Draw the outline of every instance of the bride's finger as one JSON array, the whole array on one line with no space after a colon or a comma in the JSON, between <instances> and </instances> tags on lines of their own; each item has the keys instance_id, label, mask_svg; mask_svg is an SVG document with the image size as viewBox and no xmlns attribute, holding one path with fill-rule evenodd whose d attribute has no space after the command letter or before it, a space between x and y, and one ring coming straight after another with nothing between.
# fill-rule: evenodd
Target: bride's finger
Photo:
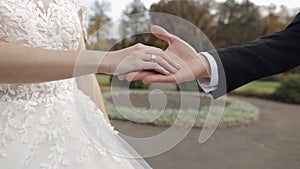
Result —
<instances>
[{"instance_id":1,"label":"bride's finger","mask_svg":"<svg viewBox=\"0 0 300 169\"><path fill-rule=\"evenodd\" d=\"M178 70L182 67L177 63L175 59L174 60L175 55L174 54L171 58L171 54L169 52L168 54L164 51L162 49L158 48L152 46L140 45L143 46L143 50L139 51L142 52L149 54L149 56L144 58L146 59L144 60L148 61L151 60L151 56L152 54L155 55L159 56L164 60L172 67L176 68Z\"/></svg>"},{"instance_id":2,"label":"bride's finger","mask_svg":"<svg viewBox=\"0 0 300 169\"><path fill-rule=\"evenodd\" d=\"M128 74L120 74L119 76L118 74L118 79L121 80L125 80L126 79L126 75Z\"/></svg>"},{"instance_id":3,"label":"bride's finger","mask_svg":"<svg viewBox=\"0 0 300 169\"><path fill-rule=\"evenodd\" d=\"M163 58L161 55L152 55L154 54L150 55L150 60L148 56L148 59L145 59L146 61L151 62L155 62L157 63L165 69L169 71L169 72L174 74L177 73L178 70L170 64L164 59ZM154 59L151 57L155 57Z\"/></svg>"},{"instance_id":4,"label":"bride's finger","mask_svg":"<svg viewBox=\"0 0 300 169\"><path fill-rule=\"evenodd\" d=\"M167 53L163 51L153 50L148 50L150 51L146 51L150 53L150 55L153 54L157 56L159 56L159 58L163 60L160 61L165 62L163 63L165 64L160 66L164 66L162 67L166 66L166 62L167 64L168 65L175 68L176 69L178 70L182 67L175 61L179 59L174 58L177 56L171 54L172 53ZM172 57L170 56L172 55Z\"/></svg>"},{"instance_id":5,"label":"bride's finger","mask_svg":"<svg viewBox=\"0 0 300 169\"><path fill-rule=\"evenodd\" d=\"M171 54L169 51L168 53L164 52L159 52L161 53L156 53L160 56L167 62L172 66L176 68L178 71L181 67L180 64L177 63L178 59L179 58L175 56L177 55Z\"/></svg>"},{"instance_id":6,"label":"bride's finger","mask_svg":"<svg viewBox=\"0 0 300 169\"><path fill-rule=\"evenodd\" d=\"M142 65L143 65L143 70L153 70L159 73L166 75L170 75L170 72L160 65L158 63L154 62L149 62L145 61Z\"/></svg>"}]
</instances>

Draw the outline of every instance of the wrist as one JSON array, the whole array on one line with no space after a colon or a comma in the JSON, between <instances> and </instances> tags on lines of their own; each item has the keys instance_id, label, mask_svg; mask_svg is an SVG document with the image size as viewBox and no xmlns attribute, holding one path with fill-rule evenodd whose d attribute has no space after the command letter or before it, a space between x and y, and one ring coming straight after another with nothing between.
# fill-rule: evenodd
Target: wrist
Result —
<instances>
[{"instance_id":1,"label":"wrist","mask_svg":"<svg viewBox=\"0 0 300 169\"><path fill-rule=\"evenodd\" d=\"M103 59L100 66L100 69L102 73L110 74L114 74L125 73L123 72L122 72L124 68L125 67L120 65L120 64L125 61L126 57L131 55L132 53L136 52L135 48L131 47L129 47L127 48L115 51L107 52L103 55ZM116 70L119 69L121 70Z\"/></svg>"},{"instance_id":2,"label":"wrist","mask_svg":"<svg viewBox=\"0 0 300 169\"><path fill-rule=\"evenodd\" d=\"M208 60L204 55L200 54L197 55L198 62L197 65L198 63L198 68L199 72L197 76L196 77L197 79L202 78L210 78L211 74L211 70L210 65Z\"/></svg>"},{"instance_id":3,"label":"wrist","mask_svg":"<svg viewBox=\"0 0 300 169\"><path fill-rule=\"evenodd\" d=\"M115 72L116 68L116 67L119 63L118 57L117 56L119 55L119 51L112 51L110 52L103 52L102 56L102 60L99 66L99 72L102 73L109 74L113 74Z\"/></svg>"}]
</instances>

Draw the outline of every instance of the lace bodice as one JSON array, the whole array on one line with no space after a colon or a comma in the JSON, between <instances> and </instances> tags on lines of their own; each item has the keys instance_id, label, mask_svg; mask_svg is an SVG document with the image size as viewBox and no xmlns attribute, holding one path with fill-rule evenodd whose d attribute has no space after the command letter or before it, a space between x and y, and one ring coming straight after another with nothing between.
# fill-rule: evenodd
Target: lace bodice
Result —
<instances>
[{"instance_id":1,"label":"lace bodice","mask_svg":"<svg viewBox=\"0 0 300 169\"><path fill-rule=\"evenodd\" d=\"M83 135L75 121L76 116L72 110L70 103L74 103L74 92L78 92L75 95L80 95L79 99L87 106L86 111L96 112L99 120L105 122L103 114L97 110L93 102L89 98L78 91L73 91L78 89L74 78L70 79L43 83L27 84L6 84L0 83L0 156L4 158L8 156L6 150L8 144L13 141L17 140L22 143L28 145L28 151L26 157L26 165L29 165L35 156L39 146L45 142L47 142L51 145L46 159L40 163L40 167L44 169L52 168L55 169L61 166L66 166L72 163L71 158L65 156L67 150L62 146L67 133L70 135ZM79 46L82 34L87 38L87 9L82 0L53 0L46 9L40 0L36 3L32 0L1 0L0 7L0 39L7 42L25 46L55 50L77 50ZM75 157L78 162L88 157L88 156L94 148L103 154L102 150L85 137L79 137L80 144L77 149L81 151L77 157ZM111 126L104 123L104 128L109 128L108 131L115 132ZM78 134L73 134L75 130ZM82 14L81 18L78 13Z\"/></svg>"},{"instance_id":2,"label":"lace bodice","mask_svg":"<svg viewBox=\"0 0 300 169\"><path fill-rule=\"evenodd\" d=\"M47 8L44 7L43 0L38 0L35 2L32 0L1 0L0 7L0 39L12 43L24 46L55 50L74 50L78 49L82 33L84 34L85 39L87 39L88 17L88 11L83 0L52 0ZM20 85L0 84L0 87L4 88L8 88L16 94L19 88L27 87L27 91L33 88L45 88L50 85L54 88L70 84L70 80L74 82L74 79L73 79L44 83L25 85ZM79 15L81 13L81 18Z\"/></svg>"},{"instance_id":3,"label":"lace bodice","mask_svg":"<svg viewBox=\"0 0 300 169\"><path fill-rule=\"evenodd\" d=\"M19 45L49 49L56 50L76 50L79 46L81 32L83 31L86 37L87 21L87 11L85 6L83 0L53 0L49 5L47 9L43 7L43 2L39 0L36 3L31 0L1 0L0 9L0 38L8 42L15 43ZM82 25L79 18L79 17L79 10L82 10Z\"/></svg>"},{"instance_id":4,"label":"lace bodice","mask_svg":"<svg viewBox=\"0 0 300 169\"><path fill-rule=\"evenodd\" d=\"M130 153L128 153L122 140L114 129L106 120L103 114L92 100L86 95L78 89L75 78L63 80L42 83L28 84L6 84L0 83L0 168L31 169L55 169L66 168L75 169L88 168L92 169L99 168L126 168L151 168L145 163L147 162L131 160L130 165L128 160L121 159L117 154L121 154L127 157L138 157L130 147ZM79 47L82 33L87 41L88 12L85 6L83 0L52 0L46 10L43 4L43 0L21 0L0 0L0 40L25 46L55 50L75 50ZM132 167L133 163L136 167Z\"/></svg>"}]
</instances>

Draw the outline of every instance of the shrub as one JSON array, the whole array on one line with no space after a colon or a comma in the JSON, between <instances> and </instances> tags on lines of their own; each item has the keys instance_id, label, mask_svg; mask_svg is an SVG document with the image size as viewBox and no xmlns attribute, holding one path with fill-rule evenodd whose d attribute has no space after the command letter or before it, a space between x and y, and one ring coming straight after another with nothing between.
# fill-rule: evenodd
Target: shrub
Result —
<instances>
[{"instance_id":1,"label":"shrub","mask_svg":"<svg viewBox=\"0 0 300 169\"><path fill-rule=\"evenodd\" d=\"M141 80L137 81L129 82L125 80L122 81L117 78L117 76L112 76L110 80L111 85L114 86L123 87L127 88L128 87L132 89L149 89L150 84L149 86L149 84L144 84Z\"/></svg>"},{"instance_id":2,"label":"shrub","mask_svg":"<svg viewBox=\"0 0 300 169\"><path fill-rule=\"evenodd\" d=\"M282 80L280 85L276 90L274 94L274 97L278 100L291 103L300 103L300 74L289 74Z\"/></svg>"},{"instance_id":3,"label":"shrub","mask_svg":"<svg viewBox=\"0 0 300 169\"><path fill-rule=\"evenodd\" d=\"M210 104L206 105L202 105L200 111L195 109L187 109L187 110L175 108L167 107L163 110L151 109L148 107L134 107L134 110L132 107L118 106L116 107L111 100L112 95L116 96L129 95L127 94L136 95L143 95L147 98L152 91L131 90L129 93L120 91L111 93L112 92L104 92L103 95L104 101L109 117L113 119L126 120L130 119L135 122L145 123L164 126L169 126L173 125L177 118L179 114L184 113L184 116L180 118L180 120L176 122L176 125L183 126L189 126L190 124L194 124L194 127L203 127L206 121L210 108ZM250 124L255 121L259 119L260 115L259 108L247 102L229 97L225 98L227 103L219 125L221 127L230 127ZM185 92L185 95L200 97L203 101L207 99L208 103L211 99L211 96L207 94L191 92ZM169 96L176 97L180 97L183 93L170 91L166 91L165 94ZM216 111L218 112L223 111L223 107L218 107L215 104L214 108L214 112L220 108L220 111ZM179 104L175 101L168 100L174 104Z\"/></svg>"},{"instance_id":4,"label":"shrub","mask_svg":"<svg viewBox=\"0 0 300 169\"><path fill-rule=\"evenodd\" d=\"M149 89L149 84L145 84L140 80L136 81L134 81L130 83L130 88L133 89Z\"/></svg>"}]
</instances>

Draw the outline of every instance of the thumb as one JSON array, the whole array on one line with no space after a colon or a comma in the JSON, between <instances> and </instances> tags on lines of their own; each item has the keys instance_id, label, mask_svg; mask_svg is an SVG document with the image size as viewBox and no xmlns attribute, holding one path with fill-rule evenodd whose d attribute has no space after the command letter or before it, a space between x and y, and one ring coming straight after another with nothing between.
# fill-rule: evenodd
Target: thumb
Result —
<instances>
[{"instance_id":1,"label":"thumb","mask_svg":"<svg viewBox=\"0 0 300 169\"><path fill-rule=\"evenodd\" d=\"M170 33L163 28L157 25L153 25L152 27L151 25L151 33L158 38L165 41L169 43L169 44L173 42L176 37L176 36Z\"/></svg>"}]
</instances>

